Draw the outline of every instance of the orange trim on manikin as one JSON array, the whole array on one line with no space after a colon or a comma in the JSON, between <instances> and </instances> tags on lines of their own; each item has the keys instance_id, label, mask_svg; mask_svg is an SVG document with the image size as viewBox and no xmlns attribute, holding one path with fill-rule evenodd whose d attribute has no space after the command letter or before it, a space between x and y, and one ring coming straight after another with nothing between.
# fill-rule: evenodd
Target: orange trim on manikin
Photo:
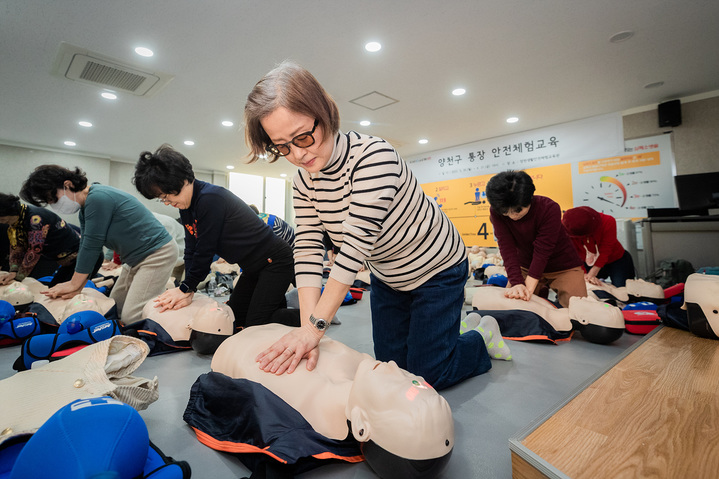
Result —
<instances>
[{"instance_id":1,"label":"orange trim on manikin","mask_svg":"<svg viewBox=\"0 0 719 479\"><path fill-rule=\"evenodd\" d=\"M311 457L315 457L314 458L323 460L334 459L345 461L351 463L357 463L362 462L366 459L362 455L358 456L339 456L335 454L328 452L323 452L325 453L316 454Z\"/></svg>"},{"instance_id":2,"label":"orange trim on manikin","mask_svg":"<svg viewBox=\"0 0 719 479\"><path fill-rule=\"evenodd\" d=\"M198 429L193 427L199 441L206 446L216 450L232 453L261 453L269 456L281 463L287 464L286 460L282 459L268 450L268 448L261 448L248 444L229 441L222 441L218 440ZM317 459L336 459L352 463L356 463L364 461L364 456L351 456L349 457L339 456L329 452L325 452L311 456Z\"/></svg>"},{"instance_id":3,"label":"orange trim on manikin","mask_svg":"<svg viewBox=\"0 0 719 479\"><path fill-rule=\"evenodd\" d=\"M570 341L574 333L573 330L568 338L556 339L557 340L552 339L547 336L543 335L532 335L521 337L513 337L503 336L503 339L506 339L516 341L534 341L539 340L552 342L552 343L556 344L560 342L565 342Z\"/></svg>"}]
</instances>

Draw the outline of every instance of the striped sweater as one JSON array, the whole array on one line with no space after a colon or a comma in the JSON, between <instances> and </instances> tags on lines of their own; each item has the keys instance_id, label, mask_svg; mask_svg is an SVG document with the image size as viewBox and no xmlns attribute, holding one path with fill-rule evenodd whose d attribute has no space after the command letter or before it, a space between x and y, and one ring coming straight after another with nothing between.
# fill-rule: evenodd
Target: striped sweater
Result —
<instances>
[{"instance_id":1,"label":"striped sweater","mask_svg":"<svg viewBox=\"0 0 719 479\"><path fill-rule=\"evenodd\" d=\"M322 171L313 175L300 168L294 179L294 201L296 229L295 270L298 287L321 287L324 253L323 234L326 230L332 242L340 248L329 276L342 284L352 284L363 262L367 261L372 272L377 278L396 290L407 291L420 286L436 274L466 259L466 248L458 231L435 202L425 195L414 175L390 144L380 138L368 136L351 131L346 134L338 132L331 158Z\"/></svg>"}]
</instances>

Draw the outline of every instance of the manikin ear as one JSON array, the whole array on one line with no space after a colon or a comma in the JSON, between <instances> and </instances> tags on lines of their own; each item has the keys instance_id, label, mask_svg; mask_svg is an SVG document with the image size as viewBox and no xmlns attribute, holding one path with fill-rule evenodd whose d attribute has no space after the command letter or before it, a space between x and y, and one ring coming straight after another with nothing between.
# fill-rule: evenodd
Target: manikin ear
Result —
<instances>
[{"instance_id":1,"label":"manikin ear","mask_svg":"<svg viewBox=\"0 0 719 479\"><path fill-rule=\"evenodd\" d=\"M356 406L351 409L349 416L353 437L359 442L367 442L371 436L371 429L366 412L362 409Z\"/></svg>"}]
</instances>

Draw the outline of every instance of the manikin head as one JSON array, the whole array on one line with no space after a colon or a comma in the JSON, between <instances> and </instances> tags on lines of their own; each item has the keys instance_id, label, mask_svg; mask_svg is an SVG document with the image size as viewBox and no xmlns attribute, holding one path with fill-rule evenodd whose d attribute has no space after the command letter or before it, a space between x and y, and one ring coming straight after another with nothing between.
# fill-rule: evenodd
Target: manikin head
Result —
<instances>
[{"instance_id":1,"label":"manikin head","mask_svg":"<svg viewBox=\"0 0 719 479\"><path fill-rule=\"evenodd\" d=\"M234 333L234 314L228 305L212 301L213 304L207 304L199 308L193 315L189 323L189 327L192 331L190 338L190 342L193 349L200 354L213 354L222 342Z\"/></svg>"},{"instance_id":2,"label":"manikin head","mask_svg":"<svg viewBox=\"0 0 719 479\"><path fill-rule=\"evenodd\" d=\"M628 295L640 298L664 299L664 291L660 285L646 281L642 279L627 279L625 287Z\"/></svg>"},{"instance_id":3,"label":"manikin head","mask_svg":"<svg viewBox=\"0 0 719 479\"><path fill-rule=\"evenodd\" d=\"M711 339L719 339L719 276L700 274L695 273L688 276L685 285L685 293L684 291L685 302L682 308L687 310L687 316L690 331L698 336Z\"/></svg>"},{"instance_id":4,"label":"manikin head","mask_svg":"<svg viewBox=\"0 0 719 479\"><path fill-rule=\"evenodd\" d=\"M193 299L191 304L178 310L166 310L162 312L156 305L155 298L151 299L144 305L142 313L143 317L156 323L164 329L174 342L189 341L193 349L201 354L213 354L222 341L234 333L234 315L230 307L207 296L196 294Z\"/></svg>"},{"instance_id":5,"label":"manikin head","mask_svg":"<svg viewBox=\"0 0 719 479\"><path fill-rule=\"evenodd\" d=\"M18 281L14 281L9 284L4 286L0 286L0 299L7 301L16 308L21 308L30 304L34 301L34 295L27 286Z\"/></svg>"},{"instance_id":6,"label":"manikin head","mask_svg":"<svg viewBox=\"0 0 719 479\"><path fill-rule=\"evenodd\" d=\"M346 412L354 438L362 443L362 450L368 463L382 479L425 478L436 477L445 467L449 460L454 443L454 428L451 410L445 399L420 377L399 368L394 361L384 362L368 359L360 363L347 401Z\"/></svg>"},{"instance_id":7,"label":"manikin head","mask_svg":"<svg viewBox=\"0 0 719 479\"><path fill-rule=\"evenodd\" d=\"M84 293L80 293L70 299L66 305L61 317L57 322L61 324L65 319L78 312L83 311L96 311L103 315L103 312L100 306L95 299Z\"/></svg>"},{"instance_id":8,"label":"manikin head","mask_svg":"<svg viewBox=\"0 0 719 479\"><path fill-rule=\"evenodd\" d=\"M575 329L579 330L584 338L591 342L601 344L607 344L613 342L621 336L625 328L624 318L620 309L607 303L602 302L590 297L575 297L570 297L569 304L569 310L571 319Z\"/></svg>"}]
</instances>

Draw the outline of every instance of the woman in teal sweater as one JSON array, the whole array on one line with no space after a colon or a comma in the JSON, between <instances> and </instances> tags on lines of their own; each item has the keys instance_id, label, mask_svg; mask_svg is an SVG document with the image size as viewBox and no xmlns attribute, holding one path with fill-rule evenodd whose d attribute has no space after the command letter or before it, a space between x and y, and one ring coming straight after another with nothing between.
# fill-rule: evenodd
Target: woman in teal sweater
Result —
<instances>
[{"instance_id":1,"label":"woman in teal sweater","mask_svg":"<svg viewBox=\"0 0 719 479\"><path fill-rule=\"evenodd\" d=\"M78 213L81 229L81 241L74 275L70 281L58 284L44 293L52 298L70 298L81 292L92 270L94 260L102 251L103 246L118 253L123 262L123 269L111 292L111 298L115 300L121 320L126 325L141 320L142 310L147 301L163 292L175 263L178 253L176 244L163 226L137 198L113 187L97 184L89 185L85 173L78 168L72 170L56 165L43 165L36 168L21 187L20 196L26 201L36 206L49 205L56 213L68 215Z\"/></svg>"}]
</instances>

